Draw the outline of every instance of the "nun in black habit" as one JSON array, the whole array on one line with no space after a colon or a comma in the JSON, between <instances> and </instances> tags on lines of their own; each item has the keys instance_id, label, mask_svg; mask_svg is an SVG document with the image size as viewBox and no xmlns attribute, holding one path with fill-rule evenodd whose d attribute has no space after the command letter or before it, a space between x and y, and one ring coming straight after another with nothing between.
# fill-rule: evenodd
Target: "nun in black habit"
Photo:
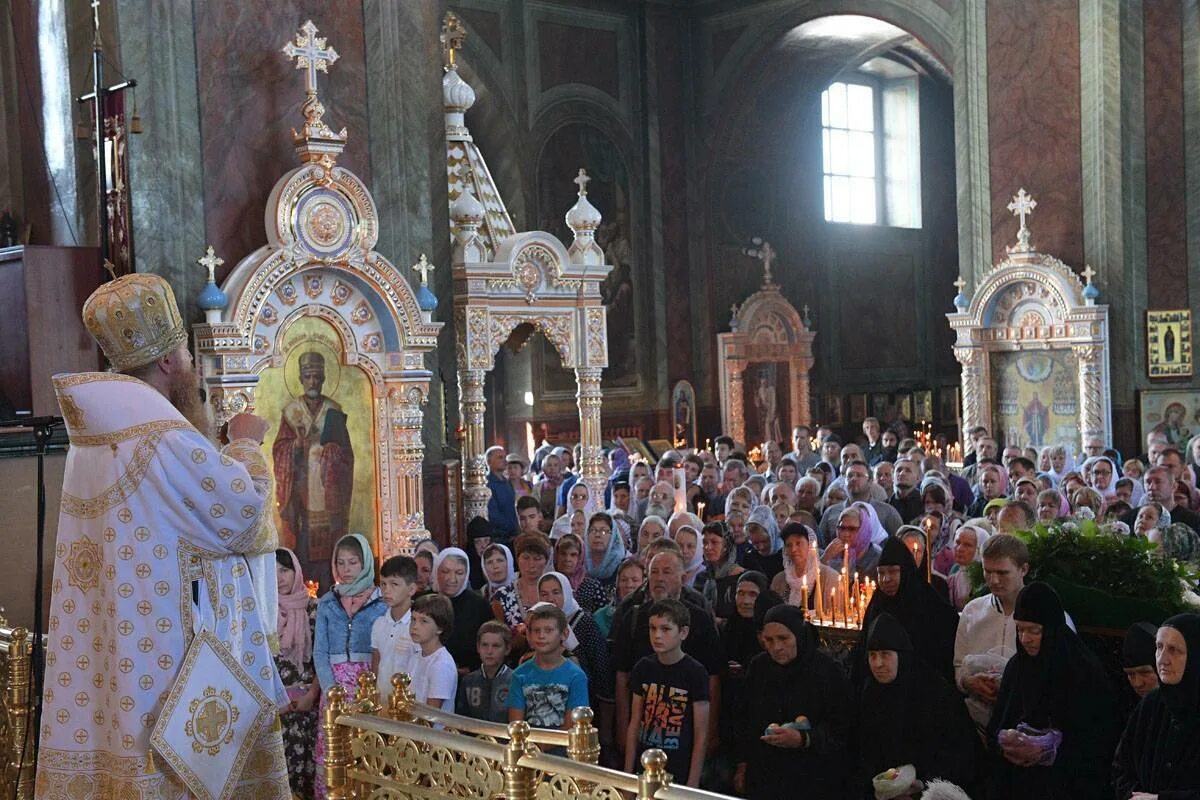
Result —
<instances>
[{"instance_id":1,"label":"nun in black habit","mask_svg":"<svg viewBox=\"0 0 1200 800\"><path fill-rule=\"evenodd\" d=\"M912 764L918 779L925 783L935 778L942 778L963 787L971 787L975 779L978 760L978 736L957 691L932 669L913 657L912 642L901 624L890 613L877 615L868 632L869 670L859 705L857 736L857 778L851 796L874 800L873 777L889 769Z\"/></svg>"},{"instance_id":2,"label":"nun in black habit","mask_svg":"<svg viewBox=\"0 0 1200 800\"><path fill-rule=\"evenodd\" d=\"M866 637L872 623L881 613L891 614L902 626L912 642L914 655L952 684L954 679L953 661L958 622L958 613L918 573L912 553L899 539L890 538L884 543L877 568L898 567L900 572L898 587L893 595L888 595L883 578L864 614L863 630L853 656L851 678L856 689L861 689L868 677Z\"/></svg>"},{"instance_id":3,"label":"nun in black habit","mask_svg":"<svg viewBox=\"0 0 1200 800\"><path fill-rule=\"evenodd\" d=\"M817 636L799 608L783 605L771 608L764 617L763 634L766 651L753 658L748 671L741 706L737 714L735 744L738 766L735 788L749 800L771 800L802 796L807 800L845 797L844 780L851 761L847 751L854 711L851 688L843 670L834 661L817 650Z\"/></svg>"},{"instance_id":4,"label":"nun in black habit","mask_svg":"<svg viewBox=\"0 0 1200 800\"><path fill-rule=\"evenodd\" d=\"M1129 719L1117 750L1113 768L1113 783L1117 800L1124 800L1142 793L1164 800L1195 800L1200 797L1200 614L1182 614L1167 619L1157 636L1163 647L1159 654L1160 686L1144 697ZM1164 636L1165 628L1177 632L1178 636ZM1179 653L1182 639L1184 653ZM1164 664L1164 657L1173 660Z\"/></svg>"},{"instance_id":5,"label":"nun in black habit","mask_svg":"<svg viewBox=\"0 0 1200 800\"><path fill-rule=\"evenodd\" d=\"M1037 582L1025 586L1018 596L1013 617L1017 625L1016 652L1006 666L986 737L991 763L989 780L992 800L1046 800L1111 797L1110 768L1118 733L1115 693L1098 659L1066 624L1061 600L1050 585ZM1062 734L1051 764L1048 751L1026 744L1002 744L1022 724L1039 732L1053 730ZM1040 643L1035 632L1040 625Z\"/></svg>"}]
</instances>

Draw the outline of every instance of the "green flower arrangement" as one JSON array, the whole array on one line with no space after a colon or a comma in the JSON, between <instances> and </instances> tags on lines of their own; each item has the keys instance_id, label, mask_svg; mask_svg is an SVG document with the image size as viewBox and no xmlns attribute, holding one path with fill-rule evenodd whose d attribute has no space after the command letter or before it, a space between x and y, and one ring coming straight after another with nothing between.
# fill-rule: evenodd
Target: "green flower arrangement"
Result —
<instances>
[{"instance_id":1,"label":"green flower arrangement","mask_svg":"<svg viewBox=\"0 0 1200 800\"><path fill-rule=\"evenodd\" d=\"M1157 624L1172 614L1194 610L1195 595L1186 590L1200 577L1195 564L1178 562L1160 555L1155 545L1140 537L1129 536L1110 524L1088 519L1065 518L1016 533L1029 547L1031 569L1027 580L1041 580L1054 586L1078 625L1122 630L1135 622L1144 620Z\"/></svg>"}]
</instances>

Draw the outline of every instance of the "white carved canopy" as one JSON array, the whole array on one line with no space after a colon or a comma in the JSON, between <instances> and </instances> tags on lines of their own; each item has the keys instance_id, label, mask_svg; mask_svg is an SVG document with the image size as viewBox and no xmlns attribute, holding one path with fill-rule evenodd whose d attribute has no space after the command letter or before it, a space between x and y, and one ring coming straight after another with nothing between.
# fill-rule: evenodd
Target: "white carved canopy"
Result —
<instances>
[{"instance_id":1,"label":"white carved canopy","mask_svg":"<svg viewBox=\"0 0 1200 800\"><path fill-rule=\"evenodd\" d=\"M961 294L956 298L957 312L946 315L956 335L955 356L962 366L963 432L981 424L994 434L993 423L998 404L1009 400L994 396L994 371L997 367L996 354L1039 351L1060 353L1074 368L1070 399L1078 416L1076 442L1054 442L1077 446L1093 437L1111 443L1111 412L1108 307L1094 304L1099 291L1089 282L1093 273L1089 266L1084 272L1087 283L1057 257L1036 251L1029 243L1029 230L1022 224L1017 245L1009 248L1008 256L987 273L969 300ZM1035 203L1022 192L1018 196L1031 202L1023 206L1015 198L1013 206L1029 214ZM1062 408L1070 410L1070 403L1059 397Z\"/></svg>"}]
</instances>

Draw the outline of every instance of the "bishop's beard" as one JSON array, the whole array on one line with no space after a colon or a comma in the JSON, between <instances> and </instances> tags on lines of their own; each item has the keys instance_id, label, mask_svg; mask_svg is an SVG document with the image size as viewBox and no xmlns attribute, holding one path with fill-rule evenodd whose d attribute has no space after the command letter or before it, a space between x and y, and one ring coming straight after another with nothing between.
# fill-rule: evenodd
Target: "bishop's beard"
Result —
<instances>
[{"instance_id":1,"label":"bishop's beard","mask_svg":"<svg viewBox=\"0 0 1200 800\"><path fill-rule=\"evenodd\" d=\"M205 403L201 400L199 375L195 370L187 369L172 374L168 395L169 402L203 435L212 441L213 431Z\"/></svg>"}]
</instances>

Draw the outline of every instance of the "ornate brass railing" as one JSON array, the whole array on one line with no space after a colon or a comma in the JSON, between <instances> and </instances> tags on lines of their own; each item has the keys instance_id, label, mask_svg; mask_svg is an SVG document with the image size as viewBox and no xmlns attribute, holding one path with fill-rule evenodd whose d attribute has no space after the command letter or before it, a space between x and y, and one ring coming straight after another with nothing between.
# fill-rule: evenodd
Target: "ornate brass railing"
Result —
<instances>
[{"instance_id":1,"label":"ornate brass railing","mask_svg":"<svg viewBox=\"0 0 1200 800\"><path fill-rule=\"evenodd\" d=\"M3 692L0 701L0 786L17 788L17 798L32 798L36 755L34 738L30 726L32 708L31 687L31 646L29 632L23 627L12 628L0 624L0 678L3 682Z\"/></svg>"},{"instance_id":2,"label":"ornate brass railing","mask_svg":"<svg viewBox=\"0 0 1200 800\"><path fill-rule=\"evenodd\" d=\"M599 746L590 708L574 709L569 731L531 728L525 721L505 725L463 717L414 702L407 675L395 675L386 708L379 703L373 674L362 674L353 700L341 686L329 689L323 722L326 738L325 776L330 800L370 797L393 797L408 800L445 800L450 797L477 800L725 800L724 796L671 784L663 751L649 750L642 757L643 774L638 776L598 766ZM543 753L540 747L565 748L569 758Z\"/></svg>"}]
</instances>

